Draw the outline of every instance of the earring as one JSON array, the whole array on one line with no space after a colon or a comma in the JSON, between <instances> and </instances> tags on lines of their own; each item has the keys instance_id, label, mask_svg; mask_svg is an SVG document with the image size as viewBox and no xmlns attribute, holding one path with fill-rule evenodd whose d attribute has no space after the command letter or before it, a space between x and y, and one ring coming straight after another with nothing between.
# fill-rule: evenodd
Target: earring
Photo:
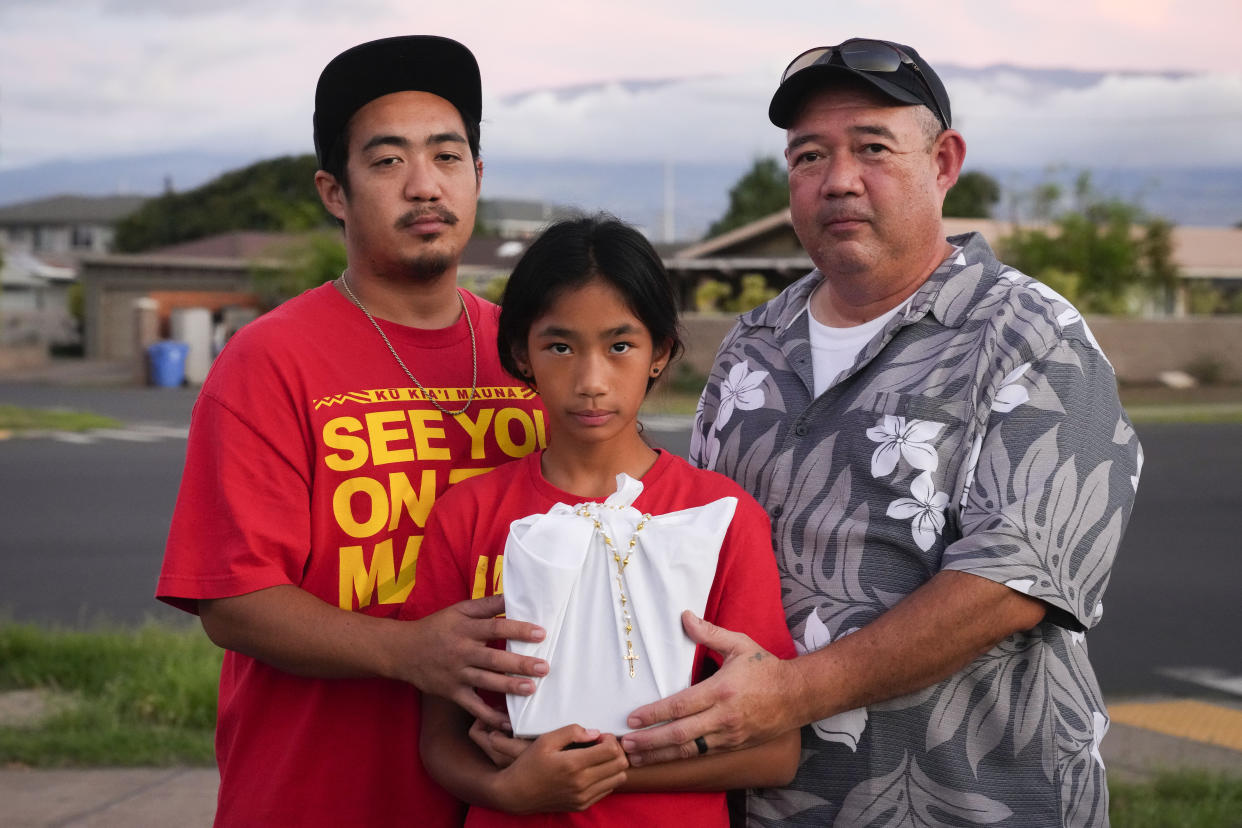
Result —
<instances>
[{"instance_id":1,"label":"earring","mask_svg":"<svg viewBox=\"0 0 1242 828\"><path fill-rule=\"evenodd\" d=\"M651 377L655 377L659 376L661 369L657 367L651 369Z\"/></svg>"}]
</instances>

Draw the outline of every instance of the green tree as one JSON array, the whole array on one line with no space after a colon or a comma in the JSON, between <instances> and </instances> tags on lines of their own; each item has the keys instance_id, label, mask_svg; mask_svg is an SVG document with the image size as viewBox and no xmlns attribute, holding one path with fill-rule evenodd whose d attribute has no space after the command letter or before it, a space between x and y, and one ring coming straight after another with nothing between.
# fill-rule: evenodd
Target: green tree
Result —
<instances>
[{"instance_id":1,"label":"green tree","mask_svg":"<svg viewBox=\"0 0 1242 828\"><path fill-rule=\"evenodd\" d=\"M1075 208L1052 215L1048 226L1017 229L999 242L1003 261L1050 285L1072 287L1081 310L1104 313L1124 313L1135 294L1144 294L1165 305L1180 277L1172 256L1172 225L1164 219L1148 217L1137 205L1099 195L1091 186L1089 174L1083 173L1075 184ZM1037 189L1034 201L1050 211L1059 198L1059 189L1051 184Z\"/></svg>"},{"instance_id":2,"label":"green tree","mask_svg":"<svg viewBox=\"0 0 1242 828\"><path fill-rule=\"evenodd\" d=\"M196 189L180 193L168 193L147 202L137 211L117 225L115 248L122 252L137 252L235 230L300 232L333 225L334 221L322 206L313 182L318 165L314 156L308 154L270 159L226 173Z\"/></svg>"},{"instance_id":3,"label":"green tree","mask_svg":"<svg viewBox=\"0 0 1242 828\"><path fill-rule=\"evenodd\" d=\"M756 159L751 168L734 184L729 193L730 201L728 209L724 215L710 226L706 237L714 237L788 207L789 203L789 194L787 173L783 164L774 157Z\"/></svg>"},{"instance_id":4,"label":"green tree","mask_svg":"<svg viewBox=\"0 0 1242 828\"><path fill-rule=\"evenodd\" d=\"M768 286L765 277L761 274L754 273L741 276L739 290L737 296L725 303L728 310L736 312L746 312L774 298L780 292Z\"/></svg>"},{"instance_id":5,"label":"green tree","mask_svg":"<svg viewBox=\"0 0 1242 828\"><path fill-rule=\"evenodd\" d=\"M996 180L982 172L972 171L961 174L957 182L947 193L943 208L943 215L951 217L974 218L987 218L991 216L991 208L1000 201L1000 186Z\"/></svg>"},{"instance_id":6,"label":"green tree","mask_svg":"<svg viewBox=\"0 0 1242 828\"><path fill-rule=\"evenodd\" d=\"M251 273L254 291L259 295L265 307L270 308L309 289L341 276L347 265L346 251L339 231L325 229L302 235L275 253L273 266L255 266Z\"/></svg>"}]
</instances>

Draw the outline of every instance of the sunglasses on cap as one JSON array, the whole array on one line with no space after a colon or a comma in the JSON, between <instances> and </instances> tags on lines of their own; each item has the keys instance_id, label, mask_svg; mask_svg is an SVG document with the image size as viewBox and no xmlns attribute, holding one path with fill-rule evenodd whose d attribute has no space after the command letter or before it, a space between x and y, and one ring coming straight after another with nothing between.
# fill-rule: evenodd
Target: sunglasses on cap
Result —
<instances>
[{"instance_id":1,"label":"sunglasses on cap","mask_svg":"<svg viewBox=\"0 0 1242 828\"><path fill-rule=\"evenodd\" d=\"M948 129L948 121L940 105L934 90L915 61L897 46L884 41L859 38L848 40L836 46L826 47L815 47L804 52L793 59L781 75L782 84L795 74L814 65L829 63L835 55L844 66L856 71L881 74L896 73L904 63L911 68L925 89L932 109L942 124Z\"/></svg>"}]
</instances>

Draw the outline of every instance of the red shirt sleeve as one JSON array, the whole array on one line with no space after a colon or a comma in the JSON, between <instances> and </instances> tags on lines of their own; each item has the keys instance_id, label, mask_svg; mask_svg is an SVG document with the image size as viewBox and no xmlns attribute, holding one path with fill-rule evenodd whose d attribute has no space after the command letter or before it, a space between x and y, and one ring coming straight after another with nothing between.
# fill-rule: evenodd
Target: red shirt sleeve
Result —
<instances>
[{"instance_id":1,"label":"red shirt sleeve","mask_svg":"<svg viewBox=\"0 0 1242 828\"><path fill-rule=\"evenodd\" d=\"M157 598L183 609L196 612L196 599L229 597L277 585L299 583L311 549L310 486L304 448L300 447L296 422L291 420L286 436L292 444L278 447L205 389L196 404L187 449L186 464L171 524L162 570L157 587Z\"/></svg>"},{"instance_id":2,"label":"red shirt sleeve","mask_svg":"<svg viewBox=\"0 0 1242 828\"><path fill-rule=\"evenodd\" d=\"M770 523L766 513L749 495L738 491L738 505L722 546L714 589L705 614L708 621L729 630L744 633L765 649L782 659L791 658L797 654L787 624L781 600L780 580L772 547Z\"/></svg>"}]
</instances>

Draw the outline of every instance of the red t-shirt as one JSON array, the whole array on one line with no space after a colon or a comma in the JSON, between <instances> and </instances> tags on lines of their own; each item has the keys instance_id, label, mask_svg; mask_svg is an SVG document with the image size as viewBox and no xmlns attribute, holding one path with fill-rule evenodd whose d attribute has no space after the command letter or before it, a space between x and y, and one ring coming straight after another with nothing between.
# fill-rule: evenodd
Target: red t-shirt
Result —
<instances>
[{"instance_id":1,"label":"red t-shirt","mask_svg":"<svg viewBox=\"0 0 1242 828\"><path fill-rule=\"evenodd\" d=\"M419 583L402 611L402 617L418 618L463 599L502 592L503 550L511 521L547 511L557 503L573 504L589 500L552 486L540 473L540 452L471 480L449 492L427 523L426 555L419 567ZM730 495L739 501L722 545L714 579L704 613L706 621L746 634L781 659L796 654L785 619L767 515L752 497L731 480L715 472L696 469L674 455L661 451L655 465L642 477L643 491L632 505L641 512L659 514L700 506ZM724 793L678 793L620 793L611 795L584 812L519 816L472 806L467 826L552 825L666 825L679 827L728 825ZM719 662L719 656L700 647L696 652L693 675L701 677L704 657Z\"/></svg>"},{"instance_id":2,"label":"red t-shirt","mask_svg":"<svg viewBox=\"0 0 1242 828\"><path fill-rule=\"evenodd\" d=\"M395 617L412 588L429 510L449 485L526 454L546 443L544 413L537 398L500 368L496 353L497 307L463 291L475 332L479 361L476 399L464 414L449 417L425 399L432 392L449 411L460 409L472 375L470 332L464 317L445 330L420 330L380 321L389 339L427 392L412 385L363 313L328 284L306 292L240 330L219 356L194 408L184 472L156 597L194 613L197 599L234 596L277 585L295 584L334 606L375 616ZM226 652L220 683L216 749L221 775L217 825L373 826L394 823L433 825L459 824L462 807L427 776L418 758L418 697L414 687L389 680L318 680L294 676L234 652Z\"/></svg>"}]
</instances>

